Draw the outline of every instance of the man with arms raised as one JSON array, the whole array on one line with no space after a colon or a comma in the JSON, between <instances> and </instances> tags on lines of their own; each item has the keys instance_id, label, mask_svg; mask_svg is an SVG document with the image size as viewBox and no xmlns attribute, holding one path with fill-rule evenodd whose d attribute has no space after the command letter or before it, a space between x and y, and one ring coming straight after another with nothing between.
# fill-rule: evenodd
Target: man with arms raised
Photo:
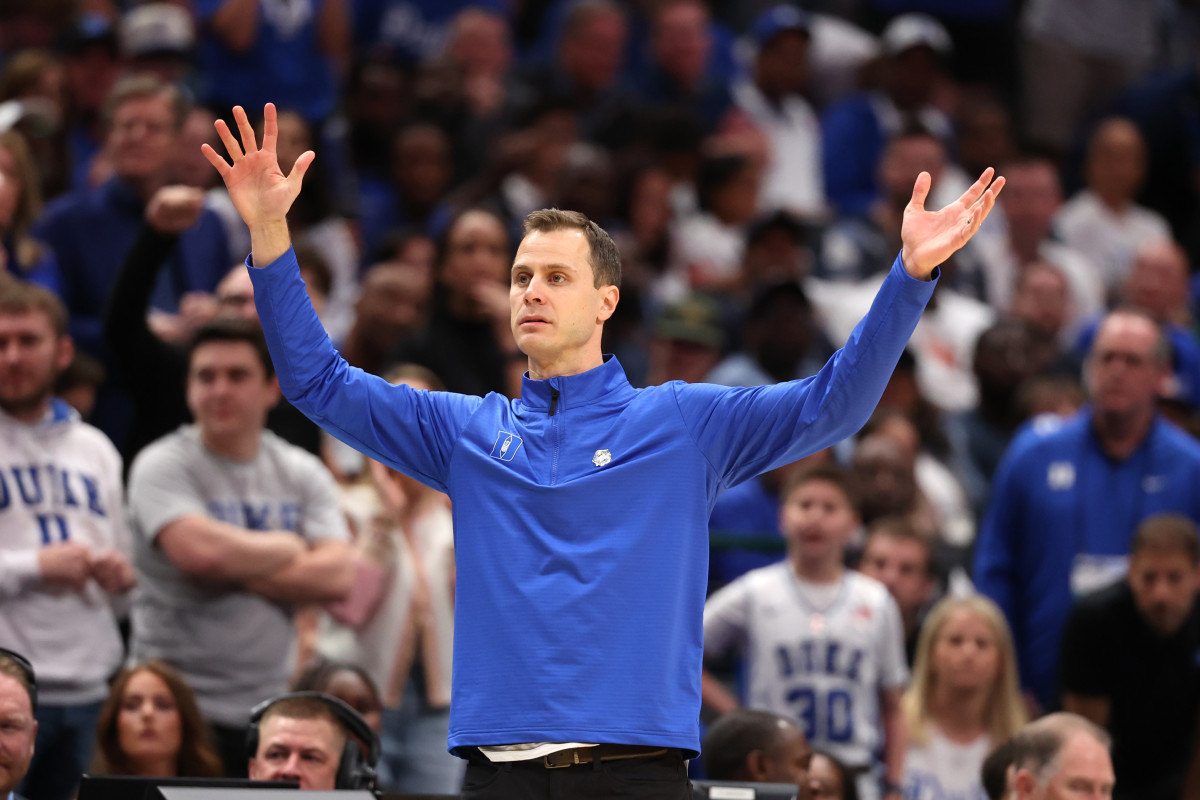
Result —
<instances>
[{"instance_id":1,"label":"man with arms raised","mask_svg":"<svg viewBox=\"0 0 1200 800\"><path fill-rule=\"evenodd\" d=\"M636 796L674 798L690 794L683 760L698 752L702 615L707 573L707 519L717 494L726 487L835 443L859 428L870 414L932 290L935 267L977 231L1003 181L989 190L990 170L958 201L940 213L923 210L929 177L918 180L905 231L905 247L870 314L832 361L812 379L746 389L674 383L635 391L615 358L601 355L601 334L619 299L620 263L615 244L601 228L577 213L545 209L529 216L510 276L511 329L529 364L519 399L420 392L356 371L339 358L307 304L284 219L314 155L302 154L289 176L281 174L275 153L277 130L274 107L268 104L261 150L243 109L234 109L245 152L223 122L217 125L233 165L205 147L251 232L256 301L286 395L313 420L372 457L448 493L454 503L458 588L450 749L467 759L466 798L632 793Z\"/></svg>"}]
</instances>

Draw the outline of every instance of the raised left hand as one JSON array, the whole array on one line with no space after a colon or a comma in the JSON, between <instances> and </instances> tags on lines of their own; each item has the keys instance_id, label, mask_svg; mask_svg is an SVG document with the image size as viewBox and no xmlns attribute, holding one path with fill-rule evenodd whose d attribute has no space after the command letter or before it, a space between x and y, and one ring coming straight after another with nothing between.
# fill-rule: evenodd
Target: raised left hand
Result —
<instances>
[{"instance_id":1,"label":"raised left hand","mask_svg":"<svg viewBox=\"0 0 1200 800\"><path fill-rule=\"evenodd\" d=\"M928 281L934 269L962 247L977 232L988 215L1005 183L1003 176L993 179L994 171L990 166L957 200L939 211L926 211L924 204L931 186L931 175L922 171L916 179L912 197L904 212L901 235L903 244L902 257L906 270L915 278Z\"/></svg>"}]
</instances>

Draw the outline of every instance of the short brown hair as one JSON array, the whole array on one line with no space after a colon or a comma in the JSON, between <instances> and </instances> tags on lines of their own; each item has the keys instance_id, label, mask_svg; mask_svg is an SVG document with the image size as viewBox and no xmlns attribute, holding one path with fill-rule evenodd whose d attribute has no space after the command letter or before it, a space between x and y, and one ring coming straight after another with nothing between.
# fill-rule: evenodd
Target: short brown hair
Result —
<instances>
[{"instance_id":1,"label":"short brown hair","mask_svg":"<svg viewBox=\"0 0 1200 800\"><path fill-rule=\"evenodd\" d=\"M864 544L864 553L870 545L871 540L878 536L890 536L898 540L915 542L922 548L925 554L925 572L927 576L932 574L933 560L933 543L930 536L921 531L909 518L899 515L888 515L876 519L868 525L866 537Z\"/></svg>"},{"instance_id":2,"label":"short brown hair","mask_svg":"<svg viewBox=\"0 0 1200 800\"><path fill-rule=\"evenodd\" d=\"M177 672L162 661L153 660L142 664L123 669L114 681L99 715L96 730L96 752L90 772L97 775L133 775L134 770L125 753L121 750L117 730L118 720L129 681L140 672L149 672L162 680L172 695L180 718L181 728L181 741L177 760L179 777L223 777L224 767L213 745L212 734L199 709L192 691Z\"/></svg>"},{"instance_id":3,"label":"short brown hair","mask_svg":"<svg viewBox=\"0 0 1200 800\"><path fill-rule=\"evenodd\" d=\"M1200 537L1195 523L1189 518L1180 514L1168 514L1164 513L1151 516L1142 522L1137 529L1131 543L1131 554L1135 555L1145 550L1152 550L1160 552L1178 552L1186 555L1190 562L1194 565L1200 562Z\"/></svg>"},{"instance_id":4,"label":"short brown hair","mask_svg":"<svg viewBox=\"0 0 1200 800\"><path fill-rule=\"evenodd\" d=\"M819 464L810 468L797 470L789 475L780 496L781 502L786 502L790 496L800 488L809 483L820 481L832 484L843 494L853 511L861 516L862 503L861 494L856 481L851 473L836 464Z\"/></svg>"},{"instance_id":5,"label":"short brown hair","mask_svg":"<svg viewBox=\"0 0 1200 800\"><path fill-rule=\"evenodd\" d=\"M548 208L529 213L523 224L523 237L535 232L546 233L561 230L583 230L589 244L590 260L596 289L608 285L619 287L621 282L621 260L618 248L606 231L582 213L554 208Z\"/></svg>"},{"instance_id":6,"label":"short brown hair","mask_svg":"<svg viewBox=\"0 0 1200 800\"><path fill-rule=\"evenodd\" d=\"M260 732L268 720L277 717L305 720L325 720L329 722L339 739L337 747L339 754L349 734L343 723L325 701L313 696L293 696L283 698L271 704L263 713L257 723ZM259 738L260 745L263 740Z\"/></svg>"},{"instance_id":7,"label":"short brown hair","mask_svg":"<svg viewBox=\"0 0 1200 800\"><path fill-rule=\"evenodd\" d=\"M67 334L68 324L67 312L61 300L51 291L43 287L19 279L8 281L0 281L0 315L13 315L40 312L47 316L56 335L60 337Z\"/></svg>"},{"instance_id":8,"label":"short brown hair","mask_svg":"<svg viewBox=\"0 0 1200 800\"><path fill-rule=\"evenodd\" d=\"M126 102L136 99L165 99L172 109L175 131L181 129L190 110L190 104L178 86L164 81L150 74L136 74L119 80L107 97L103 109L103 117L106 128L111 127L117 111Z\"/></svg>"},{"instance_id":9,"label":"short brown hair","mask_svg":"<svg viewBox=\"0 0 1200 800\"><path fill-rule=\"evenodd\" d=\"M264 369L266 378L270 379L275 376L275 371L268 347L260 324L256 321L237 318L224 318L218 317L200 327L193 336L187 350L189 367L197 349L203 345L216 342L241 342L250 345L254 350Z\"/></svg>"}]
</instances>

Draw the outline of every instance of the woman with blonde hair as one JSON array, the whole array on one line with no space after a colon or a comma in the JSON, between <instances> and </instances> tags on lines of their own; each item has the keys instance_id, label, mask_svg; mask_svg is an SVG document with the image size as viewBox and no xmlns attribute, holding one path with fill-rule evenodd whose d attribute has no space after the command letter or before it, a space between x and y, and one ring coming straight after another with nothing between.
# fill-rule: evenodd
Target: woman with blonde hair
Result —
<instances>
[{"instance_id":1,"label":"woman with blonde hair","mask_svg":"<svg viewBox=\"0 0 1200 800\"><path fill-rule=\"evenodd\" d=\"M977 596L945 598L933 607L926 619L918 641L911 684L901 701L908 741L903 782L904 800L984 800L985 796L980 779L980 768L989 751L1013 737L1027 719L1018 688L1015 655L1011 634L1000 609L986 597Z\"/></svg>"},{"instance_id":2,"label":"woman with blonde hair","mask_svg":"<svg viewBox=\"0 0 1200 800\"><path fill-rule=\"evenodd\" d=\"M202 716L191 689L176 671L161 661L153 660L123 670L119 673L101 710L97 726L96 751L91 771L92 775L140 775L154 777L221 777L225 771L213 746L209 729Z\"/></svg>"}]
</instances>

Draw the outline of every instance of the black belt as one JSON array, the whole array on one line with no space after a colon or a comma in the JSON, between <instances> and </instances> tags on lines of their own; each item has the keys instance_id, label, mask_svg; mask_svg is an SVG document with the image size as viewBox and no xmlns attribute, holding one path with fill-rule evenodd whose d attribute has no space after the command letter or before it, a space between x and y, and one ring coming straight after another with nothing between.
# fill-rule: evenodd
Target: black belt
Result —
<instances>
[{"instance_id":1,"label":"black belt","mask_svg":"<svg viewBox=\"0 0 1200 800\"><path fill-rule=\"evenodd\" d=\"M670 748L637 745L601 744L595 746L570 748L554 752L537 759L531 760L527 763L540 763L548 769L568 767L583 764L589 764L595 761L608 761L644 757L652 757L666 754Z\"/></svg>"}]
</instances>

